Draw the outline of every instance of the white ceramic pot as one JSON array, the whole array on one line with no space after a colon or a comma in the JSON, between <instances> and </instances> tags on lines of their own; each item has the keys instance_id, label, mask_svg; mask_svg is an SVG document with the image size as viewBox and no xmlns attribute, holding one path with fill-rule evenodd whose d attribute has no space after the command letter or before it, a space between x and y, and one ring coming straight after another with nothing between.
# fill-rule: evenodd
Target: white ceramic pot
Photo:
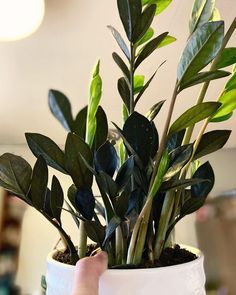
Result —
<instances>
[{"instance_id":1,"label":"white ceramic pot","mask_svg":"<svg viewBox=\"0 0 236 295\"><path fill-rule=\"evenodd\" d=\"M203 265L203 256L201 252L194 248L182 246L199 256L197 259L191 262L174 266L164 267L160 268L146 269L122 270L108 270L101 276L99 287L99 295L145 295L149 294L166 295L204 295L206 294L204 286L205 284L205 275ZM46 295L70 295L72 288L74 272L74 266L66 265L56 261L53 258L55 251L49 254L47 260L47 271L46 275L47 289Z\"/></svg>"}]
</instances>

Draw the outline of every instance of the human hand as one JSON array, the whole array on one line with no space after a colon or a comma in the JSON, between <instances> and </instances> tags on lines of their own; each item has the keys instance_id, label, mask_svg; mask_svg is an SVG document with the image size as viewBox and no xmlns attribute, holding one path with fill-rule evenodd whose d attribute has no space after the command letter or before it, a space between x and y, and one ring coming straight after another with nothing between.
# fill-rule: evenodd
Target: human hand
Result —
<instances>
[{"instance_id":1,"label":"human hand","mask_svg":"<svg viewBox=\"0 0 236 295\"><path fill-rule=\"evenodd\" d=\"M107 268L108 260L106 252L101 252L96 255L91 257L87 257L82 259L77 262L76 267L72 295L98 295L99 281L99 279L102 274Z\"/></svg>"}]
</instances>

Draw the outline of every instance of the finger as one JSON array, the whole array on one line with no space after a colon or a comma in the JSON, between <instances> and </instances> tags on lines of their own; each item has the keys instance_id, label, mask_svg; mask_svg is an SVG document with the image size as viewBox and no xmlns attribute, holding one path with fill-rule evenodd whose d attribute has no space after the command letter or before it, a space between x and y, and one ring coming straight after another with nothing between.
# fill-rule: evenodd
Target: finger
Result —
<instances>
[{"instance_id":1,"label":"finger","mask_svg":"<svg viewBox=\"0 0 236 295\"><path fill-rule=\"evenodd\" d=\"M99 278L103 272L107 269L107 265L108 261L106 252L101 252L96 255L97 256L92 257L88 257L80 260L79 261L76 265L73 290L72 294L75 295L98 295Z\"/></svg>"}]
</instances>

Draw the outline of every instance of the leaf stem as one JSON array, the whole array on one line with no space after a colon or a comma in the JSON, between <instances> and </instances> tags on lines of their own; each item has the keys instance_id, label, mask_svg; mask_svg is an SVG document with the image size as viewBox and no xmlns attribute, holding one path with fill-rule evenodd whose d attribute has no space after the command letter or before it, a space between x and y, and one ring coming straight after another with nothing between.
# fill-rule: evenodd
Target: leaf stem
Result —
<instances>
[{"instance_id":1,"label":"leaf stem","mask_svg":"<svg viewBox=\"0 0 236 295\"><path fill-rule=\"evenodd\" d=\"M135 54L135 52L136 50L134 45L131 41L130 46L130 113L131 115L134 111L134 70Z\"/></svg>"},{"instance_id":2,"label":"leaf stem","mask_svg":"<svg viewBox=\"0 0 236 295\"><path fill-rule=\"evenodd\" d=\"M86 256L87 246L87 235L85 229L85 225L84 221L81 220L80 225L79 236L79 240L78 251L80 259L85 257Z\"/></svg>"}]
</instances>

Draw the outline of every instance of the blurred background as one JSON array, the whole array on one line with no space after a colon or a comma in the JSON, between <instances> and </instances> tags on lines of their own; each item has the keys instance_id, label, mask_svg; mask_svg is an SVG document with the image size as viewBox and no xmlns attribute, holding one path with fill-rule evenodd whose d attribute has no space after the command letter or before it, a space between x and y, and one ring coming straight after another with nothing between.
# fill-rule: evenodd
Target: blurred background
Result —
<instances>
[{"instance_id":1,"label":"blurred background","mask_svg":"<svg viewBox=\"0 0 236 295\"><path fill-rule=\"evenodd\" d=\"M47 93L50 88L61 90L71 99L74 114L87 104L88 88L91 70L97 59L101 59L101 72L104 86L102 104L108 115L108 120L121 124L121 103L116 86L120 73L112 59L111 54L118 49L106 26L110 24L122 31L117 12L115 0L85 0L45 0L45 7L38 6L38 22L31 24L34 34L18 41L11 41L0 35L0 154L10 152L22 156L33 165L36 160L27 147L24 136L24 132L38 132L50 137L63 147L66 136L65 132L51 115L47 105ZM236 130L234 130L229 141L224 149L207 158L215 169L216 183L208 204L195 215L187 217L177 227L176 237L178 243L199 246L204 252L206 259L207 284L209 289L216 290L213 294L236 294L236 286L233 276L236 272L236 190L235 164L236 158ZM40 286L41 276L45 274L47 255L58 239L58 235L54 228L35 211L26 207L15 199L10 199L5 192L0 191L0 287L10 280L8 274L14 273L17 269L16 283L21 289L20 294L40 294ZM159 71L152 85L146 93L146 99L140 102L137 109L144 114L157 101L170 98L176 78L176 67L188 36L188 21L193 1L185 0L174 1L168 9L155 20L154 28L156 35L166 31L177 38L176 42L157 51L140 70L140 74L150 77L162 61L168 60ZM196 86L180 94L174 116L175 118L195 102L200 87ZM227 28L235 16L236 6L235 0L217 0L217 4ZM217 100L225 82L222 78L221 81L212 82L206 100ZM79 235L69 215L64 214L63 219L65 228L75 242ZM168 105L167 101L156 121L158 132L162 132L164 118ZM52 170L50 175L57 174L66 192L71 183L69 178ZM236 129L236 116L217 127L220 129ZM235 34L231 41L231 47L236 45ZM29 34L22 29L21 34L25 37ZM16 288L12 294L18 294ZM14 13L19 13L15 6ZM1 295L9 294L2 291ZM22 227L21 221L24 215Z\"/></svg>"}]
</instances>

